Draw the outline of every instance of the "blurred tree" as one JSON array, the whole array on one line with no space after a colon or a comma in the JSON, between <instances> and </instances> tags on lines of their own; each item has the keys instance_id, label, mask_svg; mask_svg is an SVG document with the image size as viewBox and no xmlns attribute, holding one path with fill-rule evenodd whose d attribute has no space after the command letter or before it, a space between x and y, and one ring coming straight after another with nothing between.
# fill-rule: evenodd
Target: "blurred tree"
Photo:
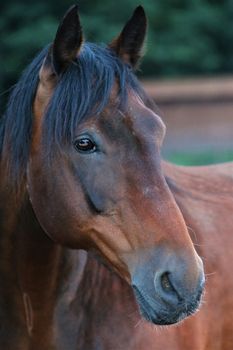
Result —
<instances>
[{"instance_id":1,"label":"blurred tree","mask_svg":"<svg viewBox=\"0 0 233 350\"><path fill-rule=\"evenodd\" d=\"M222 74L233 72L233 0L143 0L143 5L149 17L149 27L146 56L141 67L141 74L152 77L162 77L184 75ZM64 13L71 4L69 0L43 0L33 3L29 0L9 0L0 4L0 31L1 35L0 42L0 95L16 81L20 72L31 60L35 54L39 50L53 38L59 20ZM102 0L80 0L79 5L85 35L88 40L99 42L108 42L118 33L133 10L139 3L134 0L120 0L116 1Z\"/></svg>"}]
</instances>

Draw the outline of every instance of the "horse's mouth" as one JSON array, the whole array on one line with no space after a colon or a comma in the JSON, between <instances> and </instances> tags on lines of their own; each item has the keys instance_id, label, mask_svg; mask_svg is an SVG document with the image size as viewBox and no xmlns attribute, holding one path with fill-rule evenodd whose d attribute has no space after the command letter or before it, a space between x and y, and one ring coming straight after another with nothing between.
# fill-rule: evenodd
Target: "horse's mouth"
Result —
<instances>
[{"instance_id":1,"label":"horse's mouth","mask_svg":"<svg viewBox=\"0 0 233 350\"><path fill-rule=\"evenodd\" d=\"M136 286L133 286L134 293L138 304L140 312L143 318L152 323L158 325L171 325L179 322L196 312L198 308L200 303L201 295L187 305L184 301L179 303L176 307L173 307L163 304L159 301L153 300L140 291Z\"/></svg>"}]
</instances>

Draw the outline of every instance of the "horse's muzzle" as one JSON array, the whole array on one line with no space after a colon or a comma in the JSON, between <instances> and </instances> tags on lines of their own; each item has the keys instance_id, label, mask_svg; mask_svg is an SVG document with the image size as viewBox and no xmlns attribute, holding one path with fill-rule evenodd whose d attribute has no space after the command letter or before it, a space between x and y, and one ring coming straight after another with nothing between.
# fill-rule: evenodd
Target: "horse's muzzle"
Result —
<instances>
[{"instance_id":1,"label":"horse's muzzle","mask_svg":"<svg viewBox=\"0 0 233 350\"><path fill-rule=\"evenodd\" d=\"M134 292L141 314L147 320L155 324L164 325L174 324L191 315L197 310L200 305L201 298L204 287L205 280L202 262L198 256L196 262L197 264L195 273L192 274L192 269L189 263L185 264L184 260L174 255L164 262L160 260L160 264L152 264L154 259L150 259L144 264L135 269L132 278L132 285ZM153 272L153 265L157 267Z\"/></svg>"},{"instance_id":2,"label":"horse's muzzle","mask_svg":"<svg viewBox=\"0 0 233 350\"><path fill-rule=\"evenodd\" d=\"M193 314L196 312L200 304L202 292L203 292L203 286L200 287L196 295L186 299L178 298L174 291L168 298L161 297L158 293L157 298L153 298L144 292L140 290L137 286L133 285L134 294L138 303L141 315L148 321L158 325L170 325L176 323Z\"/></svg>"}]
</instances>

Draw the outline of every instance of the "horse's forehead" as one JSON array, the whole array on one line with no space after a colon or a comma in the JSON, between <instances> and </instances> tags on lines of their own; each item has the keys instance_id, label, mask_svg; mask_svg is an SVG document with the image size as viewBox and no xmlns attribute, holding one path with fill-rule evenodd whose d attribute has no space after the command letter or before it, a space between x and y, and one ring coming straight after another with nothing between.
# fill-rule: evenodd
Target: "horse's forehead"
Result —
<instances>
[{"instance_id":1,"label":"horse's forehead","mask_svg":"<svg viewBox=\"0 0 233 350\"><path fill-rule=\"evenodd\" d=\"M138 123L142 123L147 129L147 127L152 128L152 131L154 131L158 128L165 128L164 124L161 119L156 113L146 106L142 99L137 94L133 92L129 94L128 103L128 118L131 118L136 124Z\"/></svg>"},{"instance_id":2,"label":"horse's forehead","mask_svg":"<svg viewBox=\"0 0 233 350\"><path fill-rule=\"evenodd\" d=\"M163 139L165 132L165 126L163 122L159 116L153 111L147 107L145 105L141 98L134 92L129 92L127 100L127 106L122 110L119 109L116 114L107 113L105 117L108 122L119 125L122 129L126 129L132 134L138 137L148 136L152 135L157 138L158 142Z\"/></svg>"}]
</instances>

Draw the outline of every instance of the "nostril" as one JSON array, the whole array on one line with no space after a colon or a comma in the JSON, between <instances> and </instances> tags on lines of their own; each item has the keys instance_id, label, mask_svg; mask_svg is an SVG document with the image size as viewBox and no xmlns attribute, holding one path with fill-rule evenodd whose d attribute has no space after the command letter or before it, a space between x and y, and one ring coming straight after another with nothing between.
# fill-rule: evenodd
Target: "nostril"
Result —
<instances>
[{"instance_id":1,"label":"nostril","mask_svg":"<svg viewBox=\"0 0 233 350\"><path fill-rule=\"evenodd\" d=\"M161 285L164 291L168 293L173 292L177 293L176 292L169 278L169 274L170 273L166 272L161 275Z\"/></svg>"},{"instance_id":2,"label":"nostril","mask_svg":"<svg viewBox=\"0 0 233 350\"><path fill-rule=\"evenodd\" d=\"M168 271L166 271L161 273L157 272L155 276L154 283L157 293L164 302L169 304L172 305L177 305L177 304L181 299L179 294L176 288L172 282L172 273Z\"/></svg>"}]
</instances>

